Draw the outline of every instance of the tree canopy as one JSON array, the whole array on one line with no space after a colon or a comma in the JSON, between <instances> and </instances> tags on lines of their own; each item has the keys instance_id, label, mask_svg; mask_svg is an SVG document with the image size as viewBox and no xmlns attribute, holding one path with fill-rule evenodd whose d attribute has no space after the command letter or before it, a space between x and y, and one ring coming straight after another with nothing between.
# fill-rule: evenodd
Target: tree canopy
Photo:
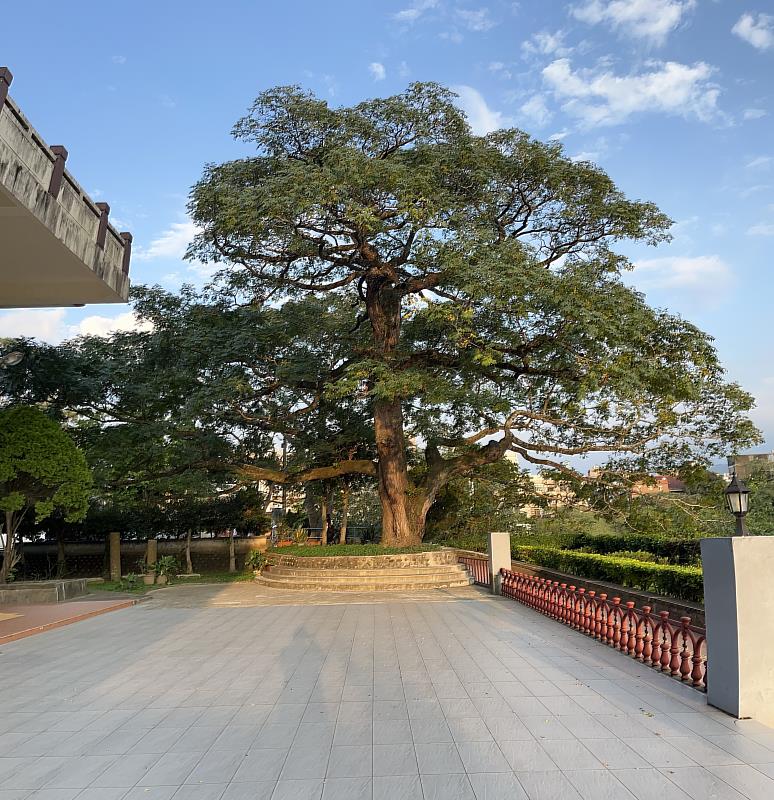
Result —
<instances>
[{"instance_id":1,"label":"tree canopy","mask_svg":"<svg viewBox=\"0 0 774 800\"><path fill-rule=\"evenodd\" d=\"M135 310L154 330L113 335L108 341L80 340L38 356L62 364L56 385L32 374L16 388L24 398L80 412L96 436L135 444L125 449L137 466L177 475L187 469L209 469L231 481L297 484L356 475L376 481L382 508L383 542L393 545L420 542L428 512L447 484L482 471L513 451L525 464L554 471L577 483L610 484L714 458L758 440L746 413L753 399L725 377L710 337L676 315L653 308L621 279L631 262L615 248L621 242L667 242L670 220L650 202L628 199L599 167L567 158L558 143L542 143L513 128L475 137L448 89L420 82L396 96L338 109L296 87L279 87L261 94L233 134L256 150L253 155L209 167L191 192L190 212L200 230L187 255L221 269L206 292L170 294L156 288L135 291ZM573 457L601 453L609 462L591 479L573 467ZM285 464L278 451L281 438L290 444Z\"/></svg>"},{"instance_id":2,"label":"tree canopy","mask_svg":"<svg viewBox=\"0 0 774 800\"><path fill-rule=\"evenodd\" d=\"M0 571L0 583L7 582L15 562L15 537L20 524L29 513L39 522L48 517L56 510L62 513L66 521L76 521L86 514L92 481L84 455L60 426L38 409L24 406L16 406L0 410L0 509L4 514L3 530L5 541L3 561Z\"/></svg>"}]
</instances>

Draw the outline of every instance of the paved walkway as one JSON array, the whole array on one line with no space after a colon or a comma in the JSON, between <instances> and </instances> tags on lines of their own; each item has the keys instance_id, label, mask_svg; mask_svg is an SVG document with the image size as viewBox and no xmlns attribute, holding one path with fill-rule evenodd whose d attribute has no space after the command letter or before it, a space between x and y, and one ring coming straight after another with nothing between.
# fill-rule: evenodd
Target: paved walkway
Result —
<instances>
[{"instance_id":1,"label":"paved walkway","mask_svg":"<svg viewBox=\"0 0 774 800\"><path fill-rule=\"evenodd\" d=\"M0 647L0 800L413 800L633 800L774 799L774 731L752 722L738 722L707 707L703 696L509 600L490 597L474 589L425 597L370 595L371 603L347 596L316 596L315 603L271 605L251 587L184 587L158 593L140 605Z\"/></svg>"}]
</instances>

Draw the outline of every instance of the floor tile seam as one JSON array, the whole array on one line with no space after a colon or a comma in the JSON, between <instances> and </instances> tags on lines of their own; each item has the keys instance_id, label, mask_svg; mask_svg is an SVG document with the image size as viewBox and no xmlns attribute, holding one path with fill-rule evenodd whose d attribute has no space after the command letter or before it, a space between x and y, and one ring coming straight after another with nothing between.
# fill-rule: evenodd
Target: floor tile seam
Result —
<instances>
[{"instance_id":1,"label":"floor tile seam","mask_svg":"<svg viewBox=\"0 0 774 800\"><path fill-rule=\"evenodd\" d=\"M457 756L464 769L464 763L462 759L462 756L457 746L457 742L454 739L452 734L452 742L447 744L453 744L454 751L457 755ZM510 764L500 749L498 743L497 748L501 755L504 759L506 763ZM419 767L419 759L416 753L416 742L414 745L415 752L415 756L417 759L418 769ZM448 728L448 719L444 712L444 720ZM420 616L424 617L424 609L419 609ZM439 699L436 694L436 699L440 702L440 697ZM425 662L425 666L428 670L426 663L426 659ZM433 689L434 695L435 693L435 689ZM412 742L413 740L413 732L412 734ZM471 699L468 697L469 701ZM424 661L424 655L423 658ZM443 714L443 708L442 711ZM459 680L459 675L458 678ZM467 690L466 693L467 695Z\"/></svg>"},{"instance_id":2,"label":"floor tile seam","mask_svg":"<svg viewBox=\"0 0 774 800\"><path fill-rule=\"evenodd\" d=\"M325 775L326 777L335 739L335 734L338 723L341 707L341 701L337 705L336 719L333 724L333 732L328 749L328 756L325 767ZM348 664L350 663L357 635L359 624L354 624L350 641ZM279 774L282 775L290 753L300 730L301 723L299 723L296 734L285 758ZM345 607L340 614L337 629L339 631L347 618L347 608ZM373 759L372 764L371 772L373 772ZM346 681L346 672L345 674L345 683Z\"/></svg>"},{"instance_id":3,"label":"floor tile seam","mask_svg":"<svg viewBox=\"0 0 774 800\"><path fill-rule=\"evenodd\" d=\"M710 767L713 766L722 768L725 767L745 767L750 768L766 777L774 784L774 779L756 769L755 765L748 764L744 764L736 765L708 765L704 769L716 778L720 779L729 785L741 794L745 795L750 800L759 800L759 797L754 797L746 793L742 788L731 783L720 775L716 774ZM773 795L769 795L770 798Z\"/></svg>"},{"instance_id":4,"label":"floor tile seam","mask_svg":"<svg viewBox=\"0 0 774 800\"><path fill-rule=\"evenodd\" d=\"M635 669L637 664L642 663L603 644L601 650L591 647L599 642L583 633L561 623L554 621L532 608L516 601L512 601L522 609L547 622L555 622L559 629L563 631L561 638L572 647L576 653L580 652L599 653L601 657L599 658L605 665L622 673L624 677L632 678L623 668L614 662L608 659L611 654L606 651L612 651L623 658L627 658L633 663L628 669ZM666 699L676 699L669 690L661 687L657 676L668 677L654 669L647 667L647 672L639 678L642 683ZM577 645L584 640L588 640L589 647L584 648ZM669 680L673 682L675 687L682 685L669 676ZM544 638L538 634L538 637L548 644Z\"/></svg>"},{"instance_id":5,"label":"floor tile seam","mask_svg":"<svg viewBox=\"0 0 774 800\"><path fill-rule=\"evenodd\" d=\"M700 764L694 767L659 767L655 769L677 787L679 791L688 794L686 790L671 777L670 770L677 769L699 769L705 772L725 785L729 786L731 789L749 800L757 800L746 794L739 788L729 783L719 776L711 772Z\"/></svg>"}]
</instances>

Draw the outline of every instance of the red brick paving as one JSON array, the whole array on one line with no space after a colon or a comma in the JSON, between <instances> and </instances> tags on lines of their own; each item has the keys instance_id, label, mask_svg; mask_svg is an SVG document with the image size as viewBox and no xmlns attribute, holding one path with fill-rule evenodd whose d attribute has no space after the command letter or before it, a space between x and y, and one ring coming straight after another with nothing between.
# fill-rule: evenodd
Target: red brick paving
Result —
<instances>
[{"instance_id":1,"label":"red brick paving","mask_svg":"<svg viewBox=\"0 0 774 800\"><path fill-rule=\"evenodd\" d=\"M76 600L58 603L9 606L2 606L2 612L20 615L0 622L0 645L19 639L115 610L128 607L137 603L136 599L117 598L112 600Z\"/></svg>"}]
</instances>

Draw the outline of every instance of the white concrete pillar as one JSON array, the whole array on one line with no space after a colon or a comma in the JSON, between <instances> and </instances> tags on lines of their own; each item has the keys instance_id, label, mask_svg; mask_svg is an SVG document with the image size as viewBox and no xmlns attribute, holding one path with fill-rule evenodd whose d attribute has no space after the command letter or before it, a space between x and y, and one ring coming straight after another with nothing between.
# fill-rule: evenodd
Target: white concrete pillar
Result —
<instances>
[{"instance_id":1,"label":"white concrete pillar","mask_svg":"<svg viewBox=\"0 0 774 800\"><path fill-rule=\"evenodd\" d=\"M774 536L747 536L702 539L701 546L703 568L708 657L708 703L739 718L754 718L765 724L774 725Z\"/></svg>"},{"instance_id":2,"label":"white concrete pillar","mask_svg":"<svg viewBox=\"0 0 774 800\"><path fill-rule=\"evenodd\" d=\"M491 589L494 594L500 594L500 578L499 573L502 568L510 570L511 566L510 535L508 532L490 532L489 536L488 549L489 568L491 579Z\"/></svg>"}]
</instances>

